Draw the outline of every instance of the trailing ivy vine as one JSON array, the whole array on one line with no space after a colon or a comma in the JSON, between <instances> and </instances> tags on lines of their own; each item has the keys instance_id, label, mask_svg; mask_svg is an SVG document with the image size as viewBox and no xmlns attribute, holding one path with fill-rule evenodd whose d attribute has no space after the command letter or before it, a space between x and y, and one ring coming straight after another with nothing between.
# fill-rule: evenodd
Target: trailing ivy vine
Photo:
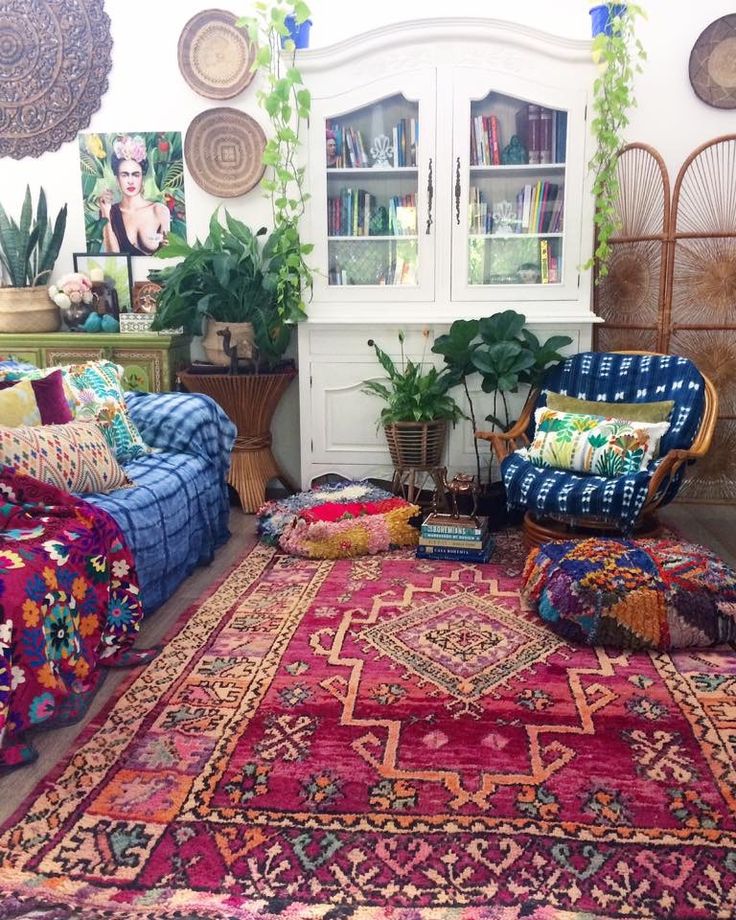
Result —
<instances>
[{"instance_id":1,"label":"trailing ivy vine","mask_svg":"<svg viewBox=\"0 0 736 920\"><path fill-rule=\"evenodd\" d=\"M593 188L595 203L596 248L593 257L582 267L587 268L597 267L597 279L607 276L610 253L610 240L619 228L616 206L619 193L617 166L617 154L624 143L624 132L629 123L629 112L636 103L633 90L635 74L641 72L646 53L635 33L635 25L638 17L647 18L644 10L639 5L609 2L610 34L603 32L593 38L592 56L599 69L593 91L593 115L591 127L596 147L588 166L594 177Z\"/></svg>"},{"instance_id":2,"label":"trailing ivy vine","mask_svg":"<svg viewBox=\"0 0 736 920\"><path fill-rule=\"evenodd\" d=\"M262 76L263 82L257 93L257 101L270 119L272 130L263 154L263 162L268 169L260 184L271 200L274 231L273 237L275 262L279 269L273 276L276 298L282 316L293 315L296 309L304 312L304 290L312 290L312 272L304 258L313 250L313 245L301 243L298 224L304 214L306 202L310 197L304 186L305 170L298 162L297 154L311 109L311 96L295 63L295 45L285 21L287 15L293 15L298 25L310 16L308 5L300 1L274 0L270 3L258 2L254 3L255 15L238 20L238 25L246 28L257 49L253 69Z\"/></svg>"}]
</instances>

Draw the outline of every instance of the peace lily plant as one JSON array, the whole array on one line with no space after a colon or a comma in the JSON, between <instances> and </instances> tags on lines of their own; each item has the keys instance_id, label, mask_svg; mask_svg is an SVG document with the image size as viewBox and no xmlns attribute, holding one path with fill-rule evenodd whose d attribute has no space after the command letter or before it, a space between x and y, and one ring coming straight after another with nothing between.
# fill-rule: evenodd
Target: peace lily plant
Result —
<instances>
[{"instance_id":1,"label":"peace lily plant","mask_svg":"<svg viewBox=\"0 0 736 920\"><path fill-rule=\"evenodd\" d=\"M636 103L633 90L635 75L641 71L646 54L640 41L635 34L636 18L647 16L641 6L633 3L622 4L608 2L610 28L594 37L592 44L592 55L599 71L593 87L593 115L591 128L595 144L594 153L588 165L594 177L593 188L595 203L596 248L593 257L582 267L589 268L596 267L598 279L607 276L610 253L610 240L620 227L617 209L619 186L617 171L617 154L624 143L624 132L629 123L629 111Z\"/></svg>"}]
</instances>

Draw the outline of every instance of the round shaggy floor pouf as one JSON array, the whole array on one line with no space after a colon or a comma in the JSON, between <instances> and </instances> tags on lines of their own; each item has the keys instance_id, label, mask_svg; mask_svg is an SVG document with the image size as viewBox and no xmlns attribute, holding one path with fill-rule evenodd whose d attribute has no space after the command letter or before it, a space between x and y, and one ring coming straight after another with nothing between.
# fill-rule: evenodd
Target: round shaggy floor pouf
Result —
<instances>
[{"instance_id":1,"label":"round shaggy floor pouf","mask_svg":"<svg viewBox=\"0 0 736 920\"><path fill-rule=\"evenodd\" d=\"M528 557L523 575L523 592L528 602L537 608L539 615L556 633L573 642L590 645L637 649L664 649L707 646L731 642L736 639L736 572L706 547L670 539L615 540L593 539L547 543L533 550Z\"/></svg>"},{"instance_id":2,"label":"round shaggy floor pouf","mask_svg":"<svg viewBox=\"0 0 736 920\"><path fill-rule=\"evenodd\" d=\"M272 545L278 544L283 550L293 555L322 559L349 558L418 544L418 529L409 522L420 514L420 508L370 483L351 482L306 491L277 502L266 503L258 512L258 532L262 540Z\"/></svg>"}]
</instances>

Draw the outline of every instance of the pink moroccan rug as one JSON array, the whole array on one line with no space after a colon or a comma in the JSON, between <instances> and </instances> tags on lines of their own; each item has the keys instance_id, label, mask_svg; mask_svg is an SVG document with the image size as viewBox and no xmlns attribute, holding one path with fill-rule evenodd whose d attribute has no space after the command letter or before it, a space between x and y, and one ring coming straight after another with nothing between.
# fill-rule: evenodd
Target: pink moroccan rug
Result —
<instances>
[{"instance_id":1,"label":"pink moroccan rug","mask_svg":"<svg viewBox=\"0 0 736 920\"><path fill-rule=\"evenodd\" d=\"M84 735L74 752L35 793L0 834L0 918L43 909L56 918L305 918L379 920L496 920L580 918L732 918L736 913L736 658L733 653L618 653L568 646L523 607L518 594L520 558L504 540L488 566L414 560L410 551L350 561L324 562L287 557L257 546L211 595L190 611L157 659L133 677Z\"/></svg>"}]
</instances>

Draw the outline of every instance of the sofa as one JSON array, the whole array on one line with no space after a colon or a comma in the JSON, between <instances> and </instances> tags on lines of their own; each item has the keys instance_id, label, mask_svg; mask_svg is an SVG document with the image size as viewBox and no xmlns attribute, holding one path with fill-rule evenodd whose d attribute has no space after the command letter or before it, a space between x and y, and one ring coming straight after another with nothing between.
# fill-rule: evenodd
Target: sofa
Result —
<instances>
[{"instance_id":1,"label":"sofa","mask_svg":"<svg viewBox=\"0 0 736 920\"><path fill-rule=\"evenodd\" d=\"M122 393L117 366L102 360L63 370L43 370L6 361L0 371L0 426L0 595L0 771L31 762L37 755L29 731L74 722L83 716L102 678L101 666L122 667L145 664L157 651L132 648L142 618L161 606L196 566L210 562L218 545L228 538L229 499L226 481L236 429L215 401L205 395Z\"/></svg>"},{"instance_id":2,"label":"sofa","mask_svg":"<svg viewBox=\"0 0 736 920\"><path fill-rule=\"evenodd\" d=\"M226 481L236 429L219 405L204 394L123 392L121 366L102 358L82 364L43 369L12 359L0 361L0 463L75 495L110 514L118 525L135 561L145 616L158 609L197 565L211 562L216 547L227 539L229 501Z\"/></svg>"},{"instance_id":3,"label":"sofa","mask_svg":"<svg viewBox=\"0 0 736 920\"><path fill-rule=\"evenodd\" d=\"M151 453L125 463L124 468L135 487L119 489L106 494L88 493L82 497L111 515L118 524L133 555L138 575L144 615L148 616L163 604L196 567L210 562L217 547L229 538L228 524L229 502L226 479L236 430L221 408L209 397L197 394L174 393L152 394L127 392L125 396L128 411L144 442L155 450Z\"/></svg>"}]
</instances>

